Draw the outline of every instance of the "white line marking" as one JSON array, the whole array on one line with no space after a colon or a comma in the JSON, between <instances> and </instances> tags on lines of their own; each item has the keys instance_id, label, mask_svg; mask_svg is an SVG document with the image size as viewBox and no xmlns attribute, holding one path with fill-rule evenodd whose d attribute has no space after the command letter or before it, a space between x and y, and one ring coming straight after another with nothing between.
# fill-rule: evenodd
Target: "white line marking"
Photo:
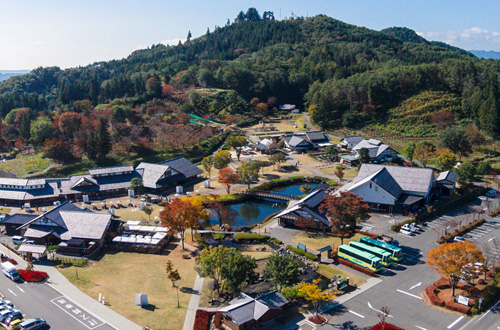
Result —
<instances>
[{"instance_id":1,"label":"white line marking","mask_svg":"<svg viewBox=\"0 0 500 330\"><path fill-rule=\"evenodd\" d=\"M403 291L399 289L397 289L398 292L408 295L421 300L422 298L419 296Z\"/></svg>"},{"instance_id":2,"label":"white line marking","mask_svg":"<svg viewBox=\"0 0 500 330\"><path fill-rule=\"evenodd\" d=\"M25 293L25 291L17 285L16 286L21 292Z\"/></svg>"},{"instance_id":3,"label":"white line marking","mask_svg":"<svg viewBox=\"0 0 500 330\"><path fill-rule=\"evenodd\" d=\"M18 296L10 289L7 290L10 292L15 296Z\"/></svg>"},{"instance_id":4,"label":"white line marking","mask_svg":"<svg viewBox=\"0 0 500 330\"><path fill-rule=\"evenodd\" d=\"M488 242L489 242L495 239L495 237L493 237L489 239Z\"/></svg>"},{"instance_id":5,"label":"white line marking","mask_svg":"<svg viewBox=\"0 0 500 330\"><path fill-rule=\"evenodd\" d=\"M421 285L423 283L421 282L418 283L410 288L409 290L411 290Z\"/></svg>"},{"instance_id":6,"label":"white line marking","mask_svg":"<svg viewBox=\"0 0 500 330\"><path fill-rule=\"evenodd\" d=\"M108 324L100 318L86 310L80 305L76 303L69 298L65 296L61 296L50 300L54 305L58 307L80 323L89 329L94 329L106 324ZM62 298L69 301L70 302L76 306L74 307L78 307L87 314L88 314L103 323L100 324L96 323L96 326L90 326L86 324L79 319L69 311L65 309L60 305L55 302L56 300L60 299Z\"/></svg>"},{"instance_id":7,"label":"white line marking","mask_svg":"<svg viewBox=\"0 0 500 330\"><path fill-rule=\"evenodd\" d=\"M447 327L447 329L450 329L454 326L464 318L464 316L462 316L460 317Z\"/></svg>"},{"instance_id":8,"label":"white line marking","mask_svg":"<svg viewBox=\"0 0 500 330\"><path fill-rule=\"evenodd\" d=\"M368 307L373 310L379 313L383 314L383 312L381 312L381 311L374 308L372 306L369 301L368 303ZM390 318L394 317L392 315L388 315L388 317L392 317Z\"/></svg>"},{"instance_id":9,"label":"white line marking","mask_svg":"<svg viewBox=\"0 0 500 330\"><path fill-rule=\"evenodd\" d=\"M351 310L349 310L349 312L359 317L364 318L366 317L362 315Z\"/></svg>"},{"instance_id":10,"label":"white line marking","mask_svg":"<svg viewBox=\"0 0 500 330\"><path fill-rule=\"evenodd\" d=\"M415 327L420 329L422 330L426 330L428 329L415 325Z\"/></svg>"}]
</instances>

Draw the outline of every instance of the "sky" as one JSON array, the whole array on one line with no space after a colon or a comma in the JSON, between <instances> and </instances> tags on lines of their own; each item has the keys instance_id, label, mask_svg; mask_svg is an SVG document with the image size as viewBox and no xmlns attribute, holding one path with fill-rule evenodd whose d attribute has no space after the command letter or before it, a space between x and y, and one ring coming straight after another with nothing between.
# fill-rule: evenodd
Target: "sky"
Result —
<instances>
[{"instance_id":1,"label":"sky","mask_svg":"<svg viewBox=\"0 0 500 330\"><path fill-rule=\"evenodd\" d=\"M277 19L291 16L292 12L298 16L309 16L324 14L348 23L378 30L388 27L401 26L411 28L427 39L442 41L465 49L500 51L500 1L494 0L417 0L274 0L258 1L224 0L73 0L0 0L0 70L31 69L41 66L57 66L64 68L87 65L99 61L124 58L132 52L158 43L173 44L185 39L189 29L194 37L204 34L208 27L212 31L216 25L224 26L229 18L232 22L240 10L246 11L249 7L256 7L261 14L265 11L273 11Z\"/></svg>"}]
</instances>

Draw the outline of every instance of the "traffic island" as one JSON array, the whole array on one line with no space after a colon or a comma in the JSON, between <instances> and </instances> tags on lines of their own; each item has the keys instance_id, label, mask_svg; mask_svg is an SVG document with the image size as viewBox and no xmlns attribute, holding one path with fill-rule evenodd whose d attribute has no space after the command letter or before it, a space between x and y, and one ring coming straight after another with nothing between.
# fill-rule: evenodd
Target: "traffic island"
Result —
<instances>
[{"instance_id":1,"label":"traffic island","mask_svg":"<svg viewBox=\"0 0 500 330\"><path fill-rule=\"evenodd\" d=\"M18 273L23 280L27 282L43 282L46 278L47 280L48 275L46 272L36 271L21 270L23 269L19 270L18 269Z\"/></svg>"}]
</instances>

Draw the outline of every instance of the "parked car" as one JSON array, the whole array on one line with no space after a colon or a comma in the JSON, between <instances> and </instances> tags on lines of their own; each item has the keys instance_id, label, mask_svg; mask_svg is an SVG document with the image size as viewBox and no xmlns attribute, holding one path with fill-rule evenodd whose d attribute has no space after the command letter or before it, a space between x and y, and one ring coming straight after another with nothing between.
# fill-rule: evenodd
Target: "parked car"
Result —
<instances>
[{"instance_id":1,"label":"parked car","mask_svg":"<svg viewBox=\"0 0 500 330\"><path fill-rule=\"evenodd\" d=\"M421 227L414 223L412 223L411 222L410 227L412 230L413 231L420 231L421 229Z\"/></svg>"},{"instance_id":2,"label":"parked car","mask_svg":"<svg viewBox=\"0 0 500 330\"><path fill-rule=\"evenodd\" d=\"M406 235L411 236L415 235L414 234L412 230L409 226L405 227L406 225L402 227L401 228L399 232Z\"/></svg>"},{"instance_id":3,"label":"parked car","mask_svg":"<svg viewBox=\"0 0 500 330\"><path fill-rule=\"evenodd\" d=\"M466 238L462 236L457 236L454 238L454 242L461 242L466 241Z\"/></svg>"},{"instance_id":4,"label":"parked car","mask_svg":"<svg viewBox=\"0 0 500 330\"><path fill-rule=\"evenodd\" d=\"M7 309L0 312L0 322L5 323L5 321L10 315L14 313L19 312L18 310L11 309Z\"/></svg>"},{"instance_id":5,"label":"parked car","mask_svg":"<svg viewBox=\"0 0 500 330\"><path fill-rule=\"evenodd\" d=\"M15 312L11 314L4 320L3 324L10 325L12 321L19 320L23 319L23 316L21 312Z\"/></svg>"},{"instance_id":6,"label":"parked car","mask_svg":"<svg viewBox=\"0 0 500 330\"><path fill-rule=\"evenodd\" d=\"M13 320L9 325L9 329L12 330L20 330L20 323L21 323L26 320L22 319L15 319L17 320Z\"/></svg>"},{"instance_id":7,"label":"parked car","mask_svg":"<svg viewBox=\"0 0 500 330\"><path fill-rule=\"evenodd\" d=\"M376 239L379 241L388 243L392 243L394 241L393 237L386 235L381 235Z\"/></svg>"},{"instance_id":8,"label":"parked car","mask_svg":"<svg viewBox=\"0 0 500 330\"><path fill-rule=\"evenodd\" d=\"M21 236L13 236L12 239L13 244L21 244L27 241L27 239L26 239Z\"/></svg>"},{"instance_id":9,"label":"parked car","mask_svg":"<svg viewBox=\"0 0 500 330\"><path fill-rule=\"evenodd\" d=\"M45 320L40 318L32 318L20 323L20 329L23 330L29 330L42 329L48 326Z\"/></svg>"}]
</instances>

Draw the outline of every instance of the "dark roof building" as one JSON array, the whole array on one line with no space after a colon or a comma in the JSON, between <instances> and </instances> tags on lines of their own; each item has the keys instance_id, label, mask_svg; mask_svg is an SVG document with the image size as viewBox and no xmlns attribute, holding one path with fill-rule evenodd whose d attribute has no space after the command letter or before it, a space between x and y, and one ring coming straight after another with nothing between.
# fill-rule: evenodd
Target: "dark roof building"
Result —
<instances>
[{"instance_id":1,"label":"dark roof building","mask_svg":"<svg viewBox=\"0 0 500 330\"><path fill-rule=\"evenodd\" d=\"M295 222L299 219L307 219L311 220L307 227L313 229L322 230L329 227L330 223L325 214L319 210L319 206L324 200L327 193L324 189L317 189L312 192L300 200L291 200L286 209L274 216L274 218L278 219L280 225L284 225L295 226Z\"/></svg>"},{"instance_id":2,"label":"dark roof building","mask_svg":"<svg viewBox=\"0 0 500 330\"><path fill-rule=\"evenodd\" d=\"M322 148L333 144L329 142L327 134L323 132L317 131L309 131L302 133L287 134L281 137L288 148L294 151L303 151L313 149Z\"/></svg>"}]
</instances>

